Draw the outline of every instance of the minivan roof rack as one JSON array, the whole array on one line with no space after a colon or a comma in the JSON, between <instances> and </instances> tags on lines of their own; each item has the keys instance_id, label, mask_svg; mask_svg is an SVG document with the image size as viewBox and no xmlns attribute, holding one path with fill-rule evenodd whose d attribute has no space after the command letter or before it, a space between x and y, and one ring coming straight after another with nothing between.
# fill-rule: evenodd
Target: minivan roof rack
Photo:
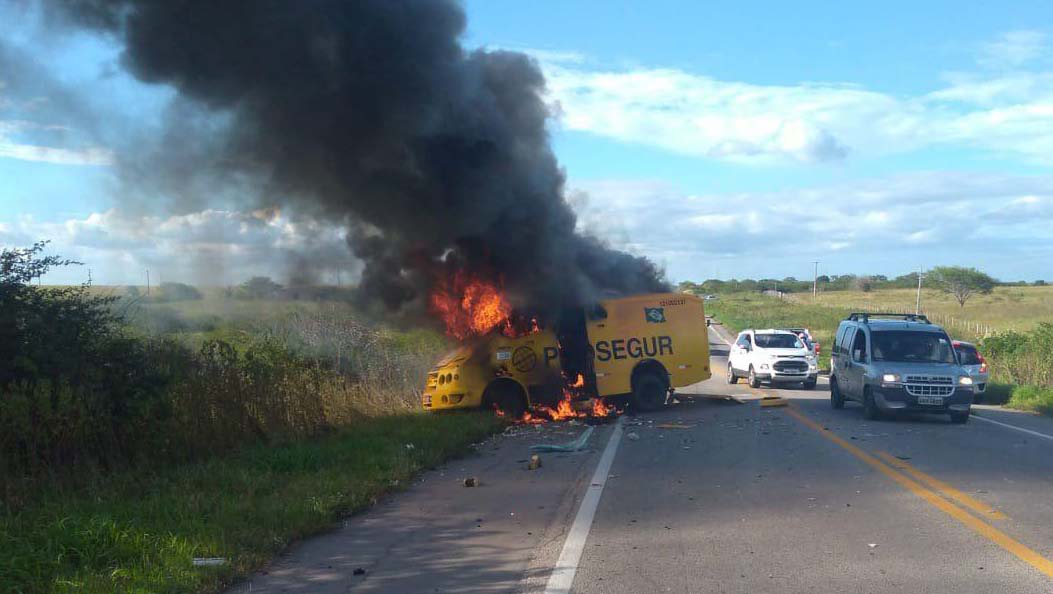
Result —
<instances>
[{"instance_id":1,"label":"minivan roof rack","mask_svg":"<svg viewBox=\"0 0 1053 594\"><path fill-rule=\"evenodd\" d=\"M929 324L930 322L925 314L897 313L861 312L854 312L849 314L847 320L852 321L860 321L864 323L869 323L869 318L896 319L901 319L908 322L917 322Z\"/></svg>"}]
</instances>

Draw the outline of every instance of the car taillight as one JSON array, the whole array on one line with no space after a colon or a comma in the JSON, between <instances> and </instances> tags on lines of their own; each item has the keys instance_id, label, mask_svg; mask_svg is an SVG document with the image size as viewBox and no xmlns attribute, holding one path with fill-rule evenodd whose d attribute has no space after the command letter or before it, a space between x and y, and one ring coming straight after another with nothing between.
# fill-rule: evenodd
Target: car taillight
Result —
<instances>
[{"instance_id":1,"label":"car taillight","mask_svg":"<svg viewBox=\"0 0 1053 594\"><path fill-rule=\"evenodd\" d=\"M983 356L978 354L978 357L981 365L980 368L980 372L985 374L988 370L988 368L986 360Z\"/></svg>"},{"instance_id":2,"label":"car taillight","mask_svg":"<svg viewBox=\"0 0 1053 594\"><path fill-rule=\"evenodd\" d=\"M818 355L820 354L820 343L817 342L814 344L815 354Z\"/></svg>"}]
</instances>

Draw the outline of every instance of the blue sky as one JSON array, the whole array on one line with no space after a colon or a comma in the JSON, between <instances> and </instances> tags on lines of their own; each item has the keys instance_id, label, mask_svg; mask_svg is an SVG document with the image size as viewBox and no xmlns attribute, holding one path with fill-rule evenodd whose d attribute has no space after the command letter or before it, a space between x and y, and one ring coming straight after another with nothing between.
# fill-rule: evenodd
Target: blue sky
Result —
<instances>
[{"instance_id":1,"label":"blue sky","mask_svg":"<svg viewBox=\"0 0 1053 594\"><path fill-rule=\"evenodd\" d=\"M468 18L466 46L532 53L547 74L553 144L568 176L568 191L587 231L661 262L674 280L737 276L808 277L815 259L823 272L901 274L920 267L950 264L977 266L1005 279L1053 279L1053 45L1053 6L1047 2L921 3L738 2L733 9L684 1L620 2L475 0L464 3ZM171 96L166 90L136 83L115 65L119 49L106 40L82 34L60 38L40 32L32 8L18 3L0 5L0 22L17 24L0 36L24 57L25 70L0 74L0 245L18 245L39 237L52 237L55 250L90 263L97 283L136 283L145 268L163 269L169 279L225 283L271 269L266 259L309 233L339 241L339 230L293 221L266 221L219 206L197 213L123 212L113 198L116 187L106 140L130 122L150 126ZM231 245L188 245L179 235L203 226L225 228ZM63 91L72 88L90 118L71 118L63 108ZM195 261L228 260L221 278L202 278ZM53 280L80 280L84 269L57 275Z\"/></svg>"}]
</instances>

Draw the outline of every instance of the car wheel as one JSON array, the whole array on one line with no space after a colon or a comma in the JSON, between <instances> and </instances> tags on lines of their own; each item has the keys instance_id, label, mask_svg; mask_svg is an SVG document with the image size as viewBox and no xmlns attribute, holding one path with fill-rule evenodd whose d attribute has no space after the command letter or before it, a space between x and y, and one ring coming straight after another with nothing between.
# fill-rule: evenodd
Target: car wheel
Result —
<instances>
[{"instance_id":1,"label":"car wheel","mask_svg":"<svg viewBox=\"0 0 1053 594\"><path fill-rule=\"evenodd\" d=\"M804 389L808 390L812 390L816 387L817 383L817 379L810 379L805 381L802 385Z\"/></svg>"},{"instance_id":2,"label":"car wheel","mask_svg":"<svg viewBox=\"0 0 1053 594\"><path fill-rule=\"evenodd\" d=\"M659 409L665 405L668 389L665 383L656 375L652 373L646 373L638 378L633 389L632 400L633 408L639 411L651 411Z\"/></svg>"},{"instance_id":3,"label":"car wheel","mask_svg":"<svg viewBox=\"0 0 1053 594\"><path fill-rule=\"evenodd\" d=\"M508 419L517 420L522 418L527 409L527 402L521 390L513 386L506 384L500 384L488 388L484 397L484 406L496 409L505 415Z\"/></svg>"},{"instance_id":4,"label":"car wheel","mask_svg":"<svg viewBox=\"0 0 1053 594\"><path fill-rule=\"evenodd\" d=\"M730 362L727 367L726 380L728 384L737 384L739 378L735 373L733 368Z\"/></svg>"},{"instance_id":5,"label":"car wheel","mask_svg":"<svg viewBox=\"0 0 1053 594\"><path fill-rule=\"evenodd\" d=\"M758 379L752 366L751 366L748 373L748 379L750 387L755 389L761 386L760 380Z\"/></svg>"},{"instance_id":6,"label":"car wheel","mask_svg":"<svg viewBox=\"0 0 1053 594\"><path fill-rule=\"evenodd\" d=\"M957 424L962 424L967 423L970 416L970 410L965 412L954 412L950 413L950 418L952 423Z\"/></svg>"},{"instance_id":7,"label":"car wheel","mask_svg":"<svg viewBox=\"0 0 1053 594\"><path fill-rule=\"evenodd\" d=\"M843 409L845 405L845 401L844 396L840 390L836 379L831 379L830 383L831 403L832 408L837 409Z\"/></svg>"},{"instance_id":8,"label":"car wheel","mask_svg":"<svg viewBox=\"0 0 1053 594\"><path fill-rule=\"evenodd\" d=\"M864 407L863 414L864 418L868 420L878 420L881 416L881 412L878 408L875 400L869 389L865 391L863 406Z\"/></svg>"}]
</instances>

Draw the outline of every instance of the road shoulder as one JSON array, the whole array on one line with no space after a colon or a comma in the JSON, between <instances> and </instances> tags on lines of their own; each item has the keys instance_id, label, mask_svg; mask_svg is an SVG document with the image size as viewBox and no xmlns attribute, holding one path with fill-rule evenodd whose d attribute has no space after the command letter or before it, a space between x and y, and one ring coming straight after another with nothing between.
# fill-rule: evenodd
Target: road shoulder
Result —
<instances>
[{"instance_id":1,"label":"road shoulder","mask_svg":"<svg viewBox=\"0 0 1053 594\"><path fill-rule=\"evenodd\" d=\"M575 508L576 494L584 487L609 434L611 427L597 427L585 452L541 454L542 468L528 471L529 445L571 441L585 429L584 425L563 423L540 426L518 426L477 446L475 454L426 473L406 491L386 498L368 511L347 519L333 532L305 541L261 572L230 591L235 593L298 592L312 593L379 592L390 594L447 591L472 592L515 592L531 575L549 572L539 561L555 541L558 546ZM477 478L477 487L463 486L466 477Z\"/></svg>"}]
</instances>

